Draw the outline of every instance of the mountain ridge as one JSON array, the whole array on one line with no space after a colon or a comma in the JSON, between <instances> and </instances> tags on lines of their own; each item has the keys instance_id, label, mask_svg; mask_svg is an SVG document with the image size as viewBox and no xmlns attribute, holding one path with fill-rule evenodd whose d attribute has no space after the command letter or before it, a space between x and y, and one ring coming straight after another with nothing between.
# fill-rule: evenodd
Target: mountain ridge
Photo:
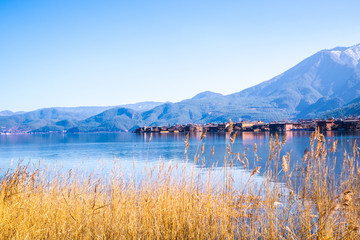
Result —
<instances>
[{"instance_id":1,"label":"mountain ridge","mask_svg":"<svg viewBox=\"0 0 360 240\"><path fill-rule=\"evenodd\" d=\"M339 47L322 50L305 59L286 71L268 80L254 86L232 94L225 95L209 91L198 93L194 97L175 103L156 103L146 108L137 108L131 105L116 106L82 119L78 116L79 112L67 113L61 112L62 108L54 109L60 112L47 113L48 118L32 119L44 125L39 128L70 130L74 132L79 131L129 131L138 126L146 126L195 123L224 122L231 118L233 121L248 120L256 120L271 121L288 119L307 118L328 115L335 109L339 109L360 97L360 44L349 47ZM14 115L6 117L0 117L0 127L4 119L17 119Z\"/></svg>"}]
</instances>

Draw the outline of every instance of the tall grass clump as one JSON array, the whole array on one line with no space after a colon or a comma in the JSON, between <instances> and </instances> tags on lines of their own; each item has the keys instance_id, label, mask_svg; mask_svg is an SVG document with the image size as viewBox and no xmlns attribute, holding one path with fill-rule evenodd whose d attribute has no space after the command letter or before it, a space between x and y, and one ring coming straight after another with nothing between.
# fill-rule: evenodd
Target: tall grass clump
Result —
<instances>
[{"instance_id":1,"label":"tall grass clump","mask_svg":"<svg viewBox=\"0 0 360 240\"><path fill-rule=\"evenodd\" d=\"M271 138L269 145L269 156L265 167L258 166L257 145L254 146L255 156L253 169L249 169L248 180L241 184L236 183L232 170L235 162L249 168L249 161L244 154L232 150L236 135L231 129L226 146L227 150L223 159L224 165L220 182L214 182L216 172L209 170L204 178L204 171L189 171L185 164L181 165L159 162L156 166L146 167L143 171L141 180L126 174L120 166L115 166L108 176L81 174L81 171L72 170L65 172L34 166L18 165L15 169L1 172L0 185L0 239L359 239L360 220L359 181L360 171L358 166L359 148L354 144L352 153L346 154L343 159L335 159L336 141L331 149L327 149L324 137L318 130L311 135L309 149L305 151L302 159L291 159L291 153L281 153L287 138L280 139L277 135ZM206 146L201 142L194 157L194 162L201 161ZM253 185L253 180L260 172L263 180L256 189ZM337 161L342 161L342 170L340 175L335 175L334 170ZM190 145L188 136L185 143L185 153ZM292 161L301 163L293 167ZM206 137L204 132L201 136L201 141Z\"/></svg>"}]
</instances>

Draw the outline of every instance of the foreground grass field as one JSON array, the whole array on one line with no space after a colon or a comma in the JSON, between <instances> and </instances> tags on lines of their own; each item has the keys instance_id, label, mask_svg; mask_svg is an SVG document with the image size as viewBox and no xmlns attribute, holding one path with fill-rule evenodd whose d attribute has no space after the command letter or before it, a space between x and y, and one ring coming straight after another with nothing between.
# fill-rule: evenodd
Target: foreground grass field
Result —
<instances>
[{"instance_id":1,"label":"foreground grass field","mask_svg":"<svg viewBox=\"0 0 360 240\"><path fill-rule=\"evenodd\" d=\"M0 239L360 239L359 233L360 227L359 175L360 171L358 166L359 150L355 145L352 153L337 160L342 162L342 173L338 176L334 175L334 162L328 159L336 149L336 141L331 149L326 148L323 134L315 131L310 140L310 147L296 169L290 169L290 153L282 154L281 149L286 140L280 140L276 135L270 142L269 147L270 153L266 168L255 167L251 170L248 181L240 186L234 182L231 169L235 160L248 167L247 158L239 153L234 153L231 148L236 136L232 135L227 145L228 152L225 157L225 166L222 170L223 180L216 184L210 170L206 179L177 165L170 165L163 162L152 168L144 169L141 181L122 173L121 168L115 167L111 174L104 179L94 175L85 177L72 171L64 173L42 168L38 170L34 167L20 165L12 171L1 172L0 187ZM251 183L260 170L264 180L256 189ZM200 161L203 148L199 148L199 153L195 156L194 161ZM273 184L280 180L285 184Z\"/></svg>"}]
</instances>

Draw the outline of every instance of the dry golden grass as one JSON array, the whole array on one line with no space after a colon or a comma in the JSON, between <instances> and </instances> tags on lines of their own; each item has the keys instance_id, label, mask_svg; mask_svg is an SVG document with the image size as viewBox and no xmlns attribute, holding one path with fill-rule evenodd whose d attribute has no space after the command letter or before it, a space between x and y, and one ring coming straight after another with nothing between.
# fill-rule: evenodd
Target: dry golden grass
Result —
<instances>
[{"instance_id":1,"label":"dry golden grass","mask_svg":"<svg viewBox=\"0 0 360 240\"><path fill-rule=\"evenodd\" d=\"M316 131L310 139L311 147L304 154L301 165L294 169L290 169L290 153L282 154L281 149L286 140L280 141L277 135L271 139L269 146L270 152L266 168L261 170L264 180L259 188L254 188L251 180L259 173L260 167L255 165L247 182L241 186L234 183L231 169L235 160L239 161L248 169L248 161L244 155L232 152L232 146L236 135L232 135L227 145L223 181L218 184L214 184L211 170L206 180L178 165L169 165L162 162L155 167L144 170L142 181L123 175L120 167L115 167L111 174L104 179L94 175L85 177L72 171L65 173L19 165L15 170L1 173L0 186L0 239L359 239L360 216L359 185L360 171L358 167L359 151L355 145L351 154L343 158L343 168L341 176L335 176L327 154L333 154L336 142L331 150L326 149L323 135ZM285 184L273 184L280 179ZM198 153L194 161L200 161ZM186 151L189 144L187 136L186 143Z\"/></svg>"}]
</instances>

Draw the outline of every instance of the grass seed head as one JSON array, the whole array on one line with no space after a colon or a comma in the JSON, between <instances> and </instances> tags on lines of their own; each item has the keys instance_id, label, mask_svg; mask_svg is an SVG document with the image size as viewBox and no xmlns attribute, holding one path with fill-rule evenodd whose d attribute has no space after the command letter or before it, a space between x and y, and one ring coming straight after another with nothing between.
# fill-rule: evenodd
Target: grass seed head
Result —
<instances>
[{"instance_id":1,"label":"grass seed head","mask_svg":"<svg viewBox=\"0 0 360 240\"><path fill-rule=\"evenodd\" d=\"M185 145L185 149L184 154L186 154L189 147L189 133L187 133L184 143Z\"/></svg>"},{"instance_id":2,"label":"grass seed head","mask_svg":"<svg viewBox=\"0 0 360 240\"><path fill-rule=\"evenodd\" d=\"M202 133L200 139L200 141L202 141L206 135L207 131L206 128Z\"/></svg>"},{"instance_id":3,"label":"grass seed head","mask_svg":"<svg viewBox=\"0 0 360 240\"><path fill-rule=\"evenodd\" d=\"M201 152L203 155L205 148L205 143L202 144Z\"/></svg>"},{"instance_id":4,"label":"grass seed head","mask_svg":"<svg viewBox=\"0 0 360 240\"><path fill-rule=\"evenodd\" d=\"M151 132L149 138L148 142L150 143L152 138L152 134Z\"/></svg>"},{"instance_id":5,"label":"grass seed head","mask_svg":"<svg viewBox=\"0 0 360 240\"><path fill-rule=\"evenodd\" d=\"M261 167L260 165L259 167L257 167L251 172L250 177L258 173L260 173L260 171L259 171Z\"/></svg>"},{"instance_id":6,"label":"grass seed head","mask_svg":"<svg viewBox=\"0 0 360 240\"><path fill-rule=\"evenodd\" d=\"M282 159L282 168L284 172L286 172L290 169L289 168L287 160L287 156L283 156Z\"/></svg>"},{"instance_id":7,"label":"grass seed head","mask_svg":"<svg viewBox=\"0 0 360 240\"><path fill-rule=\"evenodd\" d=\"M228 133L229 134L231 134L233 130L233 123L231 119L229 119Z\"/></svg>"},{"instance_id":8,"label":"grass seed head","mask_svg":"<svg viewBox=\"0 0 360 240\"><path fill-rule=\"evenodd\" d=\"M232 135L231 140L231 144L234 144L234 142L236 138L237 132L234 132Z\"/></svg>"},{"instance_id":9,"label":"grass seed head","mask_svg":"<svg viewBox=\"0 0 360 240\"><path fill-rule=\"evenodd\" d=\"M332 145L332 147L330 151L330 152L335 153L336 151L337 144L337 140L335 140Z\"/></svg>"}]
</instances>

